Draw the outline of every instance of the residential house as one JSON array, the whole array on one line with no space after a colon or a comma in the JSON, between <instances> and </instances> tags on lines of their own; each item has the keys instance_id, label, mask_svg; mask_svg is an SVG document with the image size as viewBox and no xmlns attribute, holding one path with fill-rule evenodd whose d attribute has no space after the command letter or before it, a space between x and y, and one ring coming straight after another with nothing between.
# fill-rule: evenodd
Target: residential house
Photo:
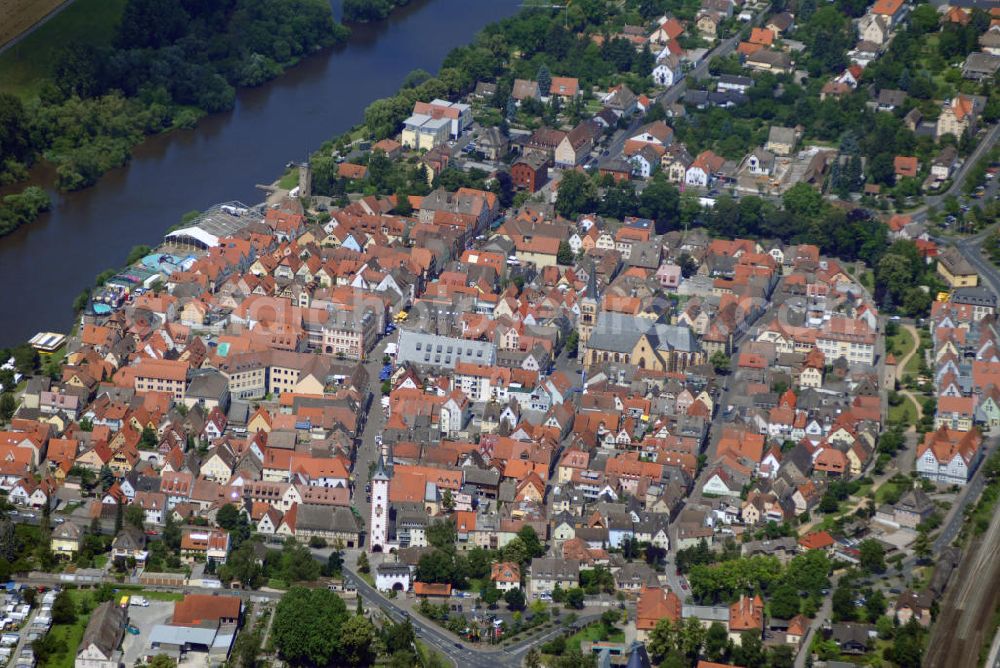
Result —
<instances>
[{"instance_id":1,"label":"residential house","mask_svg":"<svg viewBox=\"0 0 1000 668\"><path fill-rule=\"evenodd\" d=\"M552 558L534 558L531 563L529 573L529 594L531 598L536 599L545 596L550 596L553 590L558 586L563 590L579 586L579 577L580 565L579 561L570 559L565 560Z\"/></svg>"},{"instance_id":2,"label":"residential house","mask_svg":"<svg viewBox=\"0 0 1000 668\"><path fill-rule=\"evenodd\" d=\"M125 633L127 618L127 610L117 605L117 601L105 601L97 606L91 613L80 644L77 649L73 668L120 668L122 657L120 646Z\"/></svg>"}]
</instances>

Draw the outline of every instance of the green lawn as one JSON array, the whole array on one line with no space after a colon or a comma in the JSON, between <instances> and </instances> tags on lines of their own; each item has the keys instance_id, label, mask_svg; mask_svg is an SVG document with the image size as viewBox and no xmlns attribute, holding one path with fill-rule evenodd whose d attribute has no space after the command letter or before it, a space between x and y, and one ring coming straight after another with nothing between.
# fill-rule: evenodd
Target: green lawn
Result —
<instances>
[{"instance_id":1,"label":"green lawn","mask_svg":"<svg viewBox=\"0 0 1000 668\"><path fill-rule=\"evenodd\" d=\"M906 329L902 327L898 327L895 335L887 339L887 350L893 353L897 360L897 362L902 360L915 347L916 343L911 333Z\"/></svg>"},{"instance_id":2,"label":"green lawn","mask_svg":"<svg viewBox=\"0 0 1000 668\"><path fill-rule=\"evenodd\" d=\"M142 596L150 600L163 601L178 601L182 600L184 596L182 593L157 591L144 589L143 587L134 585L120 585L118 588L122 595L137 596Z\"/></svg>"},{"instance_id":3,"label":"green lawn","mask_svg":"<svg viewBox=\"0 0 1000 668\"><path fill-rule=\"evenodd\" d=\"M903 487L902 483L896 483L890 480L888 480L880 486L876 492L875 498L876 500L876 508L882 504L886 503L891 497L899 493Z\"/></svg>"},{"instance_id":4,"label":"green lawn","mask_svg":"<svg viewBox=\"0 0 1000 668\"><path fill-rule=\"evenodd\" d=\"M290 190L294 188L298 185L299 173L299 168L291 168L278 180L278 187L286 190Z\"/></svg>"},{"instance_id":5,"label":"green lawn","mask_svg":"<svg viewBox=\"0 0 1000 668\"><path fill-rule=\"evenodd\" d=\"M889 406L888 419L890 423L895 422L905 425L912 425L916 423L917 419L917 411L912 401L907 397L903 397L903 402L898 406Z\"/></svg>"},{"instance_id":6,"label":"green lawn","mask_svg":"<svg viewBox=\"0 0 1000 668\"><path fill-rule=\"evenodd\" d=\"M596 642L600 640L601 624L592 624L582 629L576 633L568 637L566 645L567 649L575 648L579 649L582 642L585 641ZM606 642L624 642L624 632L615 628L608 638Z\"/></svg>"},{"instance_id":7,"label":"green lawn","mask_svg":"<svg viewBox=\"0 0 1000 668\"><path fill-rule=\"evenodd\" d=\"M73 668L75 661L76 650L82 639L90 615L78 614L76 621L70 625L53 625L48 635L65 642L66 652L54 655L42 664L42 668ZM86 599L90 599L90 593L80 590L70 590L70 594L78 606ZM92 598L90 603L93 607Z\"/></svg>"},{"instance_id":8,"label":"green lawn","mask_svg":"<svg viewBox=\"0 0 1000 668\"><path fill-rule=\"evenodd\" d=\"M67 649L65 653L54 655L42 664L42 668L73 668L75 662L76 650L82 639L88 618L80 617L74 625L54 625L50 631L50 635L63 641Z\"/></svg>"},{"instance_id":9,"label":"green lawn","mask_svg":"<svg viewBox=\"0 0 1000 668\"><path fill-rule=\"evenodd\" d=\"M36 95L44 78L50 74L61 53L61 48L78 42L98 46L110 44L127 0L77 0L68 7L18 44L0 55L0 90L16 94L26 100Z\"/></svg>"},{"instance_id":10,"label":"green lawn","mask_svg":"<svg viewBox=\"0 0 1000 668\"><path fill-rule=\"evenodd\" d=\"M181 601L184 597L184 593L174 592L165 592L159 591L141 590L139 594L145 598L150 600L161 601Z\"/></svg>"},{"instance_id":11,"label":"green lawn","mask_svg":"<svg viewBox=\"0 0 1000 668\"><path fill-rule=\"evenodd\" d=\"M909 374L915 377L919 374L921 358L924 350L920 349L909 360L904 368L904 374Z\"/></svg>"}]
</instances>

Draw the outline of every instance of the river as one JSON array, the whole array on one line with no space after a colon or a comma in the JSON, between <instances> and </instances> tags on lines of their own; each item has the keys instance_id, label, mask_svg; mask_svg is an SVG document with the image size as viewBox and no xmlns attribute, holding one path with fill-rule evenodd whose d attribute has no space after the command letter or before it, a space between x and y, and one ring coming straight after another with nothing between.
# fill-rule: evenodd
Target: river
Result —
<instances>
[{"instance_id":1,"label":"river","mask_svg":"<svg viewBox=\"0 0 1000 668\"><path fill-rule=\"evenodd\" d=\"M241 90L233 111L205 117L194 130L173 132L151 138L135 149L129 165L106 174L95 186L75 193L53 193L53 209L0 241L0 345L8 346L23 342L39 331L66 331L70 325L72 301L104 269L121 265L130 249L137 244L156 245L185 212L231 199L253 204L263 200L264 194L254 184L273 182L289 160L303 160L324 141L361 122L364 109L372 100L394 94L409 71L419 68L435 73L450 49L467 43L488 23L515 14L522 0L416 0L378 24L355 26L346 45L314 55L261 88Z\"/></svg>"}]
</instances>

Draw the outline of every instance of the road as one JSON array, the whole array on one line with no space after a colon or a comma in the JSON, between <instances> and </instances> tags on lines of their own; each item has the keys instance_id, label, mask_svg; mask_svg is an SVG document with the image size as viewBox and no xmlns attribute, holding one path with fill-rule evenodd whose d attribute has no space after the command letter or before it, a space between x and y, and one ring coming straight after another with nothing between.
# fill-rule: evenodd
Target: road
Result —
<instances>
[{"instance_id":1,"label":"road","mask_svg":"<svg viewBox=\"0 0 1000 668\"><path fill-rule=\"evenodd\" d=\"M710 62L714 57L725 57L732 53L740 42L753 26L757 26L770 10L771 6L767 5L755 14L754 19L734 36L722 42L705 55L700 63L690 71L686 73L683 79L657 98L657 102L666 106L676 103L686 89L686 82L690 79L700 79L707 75Z\"/></svg>"},{"instance_id":2,"label":"road","mask_svg":"<svg viewBox=\"0 0 1000 668\"><path fill-rule=\"evenodd\" d=\"M527 638L502 649L478 650L471 649L449 632L418 615L411 615L393 602L386 598L355 573L345 569L345 579L353 584L364 601L370 605L381 610L393 621L398 622L408 618L414 627L420 640L446 657L457 666L476 668L518 668L529 648L545 642L566 631L566 627L558 626L543 634ZM580 615L577 620L577 624L585 624L599 619L600 613Z\"/></svg>"},{"instance_id":3,"label":"road","mask_svg":"<svg viewBox=\"0 0 1000 668\"><path fill-rule=\"evenodd\" d=\"M17 46L17 45L75 2L75 0L67 0L52 11L29 28L6 43L0 46L0 55L8 50Z\"/></svg>"},{"instance_id":4,"label":"road","mask_svg":"<svg viewBox=\"0 0 1000 668\"><path fill-rule=\"evenodd\" d=\"M699 503L702 499L700 491L702 487L707 480L712 464L715 460L717 445L723 429L730 424L719 414L730 404L729 399L734 388L735 382L732 375L724 377L721 393L714 400L719 412L712 418L703 452L707 464L699 473L694 482L693 491L686 501L686 505L692 503ZM767 322L774 312L774 303L769 301L768 306L762 314L749 323L744 333L734 338L733 349L730 357L734 364L738 357L740 345L752 335L756 322L761 321ZM671 539L676 541L676 520L671 529Z\"/></svg>"},{"instance_id":5,"label":"road","mask_svg":"<svg viewBox=\"0 0 1000 668\"><path fill-rule=\"evenodd\" d=\"M911 212L911 216L914 221L922 221L926 219L930 208L936 207L943 203L944 199L949 196L961 194L964 182L972 168L983 156L1000 138L1000 123L996 123L988 130L972 152L953 176L952 185L943 193L925 197L925 205ZM992 186L994 195L996 186Z\"/></svg>"},{"instance_id":6,"label":"road","mask_svg":"<svg viewBox=\"0 0 1000 668\"><path fill-rule=\"evenodd\" d=\"M14 665L24 648L28 646L27 638L31 630L32 625L41 607L36 606L31 612L23 627L19 630L20 638L11 656L10 665Z\"/></svg>"},{"instance_id":7,"label":"road","mask_svg":"<svg viewBox=\"0 0 1000 668\"><path fill-rule=\"evenodd\" d=\"M952 542L964 524L965 514L965 509L970 503L974 503L979 497L986 483L982 465L996 450L1000 438L994 437L988 440L984 449L983 457L971 480L963 489L950 510L948 516L945 520L940 534L933 544L933 553L937 554Z\"/></svg>"},{"instance_id":8,"label":"road","mask_svg":"<svg viewBox=\"0 0 1000 668\"><path fill-rule=\"evenodd\" d=\"M811 621L806 634L799 645L799 650L795 658L794 668L805 668L807 659L811 653L809 649L816 634L820 629L824 622L832 618L832 596L825 596L821 606L815 617ZM834 591L838 585L841 575L837 574L832 578L829 590Z\"/></svg>"},{"instance_id":9,"label":"road","mask_svg":"<svg viewBox=\"0 0 1000 668\"><path fill-rule=\"evenodd\" d=\"M735 35L719 44L706 54L704 58L678 82L666 90L655 96L654 102L667 107L677 102L687 89L687 81L699 79L708 75L708 70L711 60L716 57L725 57L733 52L750 27L755 26L765 17L770 9L769 4L756 14L754 20ZM632 120L627 128L615 132L611 141L598 162L622 155L625 141L634 134L635 130L643 124L642 117L637 117Z\"/></svg>"},{"instance_id":10,"label":"road","mask_svg":"<svg viewBox=\"0 0 1000 668\"><path fill-rule=\"evenodd\" d=\"M377 460L376 436L382 432L385 424L385 416L380 404L381 394L381 381L379 381L379 374L383 366L382 361L386 347L390 340L395 340L395 334L383 338L370 354L364 366L369 376L369 404L361 437L357 440L353 472L354 484L352 495L353 506L358 510L367 528L370 517L370 504L366 496L365 487L369 479L369 469Z\"/></svg>"}]
</instances>

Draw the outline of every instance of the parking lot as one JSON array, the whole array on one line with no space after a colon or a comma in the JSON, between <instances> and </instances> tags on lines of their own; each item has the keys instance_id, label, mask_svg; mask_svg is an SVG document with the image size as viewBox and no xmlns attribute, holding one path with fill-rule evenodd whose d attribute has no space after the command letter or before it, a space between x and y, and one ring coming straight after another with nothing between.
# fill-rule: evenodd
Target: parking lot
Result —
<instances>
[{"instance_id":1,"label":"parking lot","mask_svg":"<svg viewBox=\"0 0 1000 668\"><path fill-rule=\"evenodd\" d=\"M123 662L125 666L132 666L143 657L148 649L150 633L156 625L165 623L172 618L175 603L168 601L159 601L151 600L148 607L130 606L128 611L129 615L129 624L140 631L139 635L126 633L122 644L123 656Z\"/></svg>"}]
</instances>

